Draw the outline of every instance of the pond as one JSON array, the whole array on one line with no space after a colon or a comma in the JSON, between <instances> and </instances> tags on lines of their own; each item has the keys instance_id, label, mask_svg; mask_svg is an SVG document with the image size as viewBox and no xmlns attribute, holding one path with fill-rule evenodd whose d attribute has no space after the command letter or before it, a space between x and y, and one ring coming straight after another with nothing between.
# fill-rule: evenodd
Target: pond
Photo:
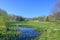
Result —
<instances>
[{"instance_id":1,"label":"pond","mask_svg":"<svg viewBox=\"0 0 60 40\"><path fill-rule=\"evenodd\" d=\"M29 40L34 39L40 35L40 32L37 31L32 28L16 28L13 30L20 30L21 31L21 35L20 36L15 38L15 40Z\"/></svg>"}]
</instances>

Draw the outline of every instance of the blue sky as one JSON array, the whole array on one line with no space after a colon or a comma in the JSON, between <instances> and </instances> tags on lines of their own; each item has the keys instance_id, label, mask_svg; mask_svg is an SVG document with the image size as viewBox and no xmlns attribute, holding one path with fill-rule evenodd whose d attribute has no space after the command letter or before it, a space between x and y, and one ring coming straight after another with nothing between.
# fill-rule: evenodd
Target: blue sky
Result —
<instances>
[{"instance_id":1,"label":"blue sky","mask_svg":"<svg viewBox=\"0 0 60 40\"><path fill-rule=\"evenodd\" d=\"M40 16L46 16L50 14L52 9L54 6L56 2L56 0L0 0L0 8L6 10L9 14L13 14L21 16L30 18Z\"/></svg>"}]
</instances>

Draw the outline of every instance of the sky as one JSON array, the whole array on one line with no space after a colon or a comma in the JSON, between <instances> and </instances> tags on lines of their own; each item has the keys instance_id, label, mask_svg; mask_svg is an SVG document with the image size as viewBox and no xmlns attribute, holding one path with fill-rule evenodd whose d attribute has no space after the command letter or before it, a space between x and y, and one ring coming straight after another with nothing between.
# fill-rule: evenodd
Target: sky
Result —
<instances>
[{"instance_id":1,"label":"sky","mask_svg":"<svg viewBox=\"0 0 60 40\"><path fill-rule=\"evenodd\" d=\"M0 0L0 8L5 10L9 13L7 14L14 14L20 16L31 18L34 17L42 16L46 16L50 14L52 9L54 6L56 2L56 0Z\"/></svg>"}]
</instances>

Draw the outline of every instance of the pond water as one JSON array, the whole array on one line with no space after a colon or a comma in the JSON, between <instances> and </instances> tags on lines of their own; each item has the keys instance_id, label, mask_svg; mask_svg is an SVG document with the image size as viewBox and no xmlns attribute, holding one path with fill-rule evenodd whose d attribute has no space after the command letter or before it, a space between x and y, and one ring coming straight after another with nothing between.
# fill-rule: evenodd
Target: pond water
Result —
<instances>
[{"instance_id":1,"label":"pond water","mask_svg":"<svg viewBox=\"0 0 60 40\"><path fill-rule=\"evenodd\" d=\"M29 40L34 39L40 35L40 32L37 31L32 28L16 28L13 30L20 30L21 31L21 35L20 36L15 38L15 40Z\"/></svg>"}]
</instances>

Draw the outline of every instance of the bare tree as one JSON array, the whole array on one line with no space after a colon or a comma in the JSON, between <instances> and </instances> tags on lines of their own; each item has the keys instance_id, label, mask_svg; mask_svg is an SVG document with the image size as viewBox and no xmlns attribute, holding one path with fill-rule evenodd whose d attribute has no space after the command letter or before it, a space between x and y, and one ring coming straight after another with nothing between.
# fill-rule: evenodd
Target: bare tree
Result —
<instances>
[{"instance_id":1,"label":"bare tree","mask_svg":"<svg viewBox=\"0 0 60 40\"><path fill-rule=\"evenodd\" d=\"M52 15L50 16L51 20L55 20L55 21L59 20L60 22L60 0L57 0L57 1L53 9L52 10Z\"/></svg>"}]
</instances>

